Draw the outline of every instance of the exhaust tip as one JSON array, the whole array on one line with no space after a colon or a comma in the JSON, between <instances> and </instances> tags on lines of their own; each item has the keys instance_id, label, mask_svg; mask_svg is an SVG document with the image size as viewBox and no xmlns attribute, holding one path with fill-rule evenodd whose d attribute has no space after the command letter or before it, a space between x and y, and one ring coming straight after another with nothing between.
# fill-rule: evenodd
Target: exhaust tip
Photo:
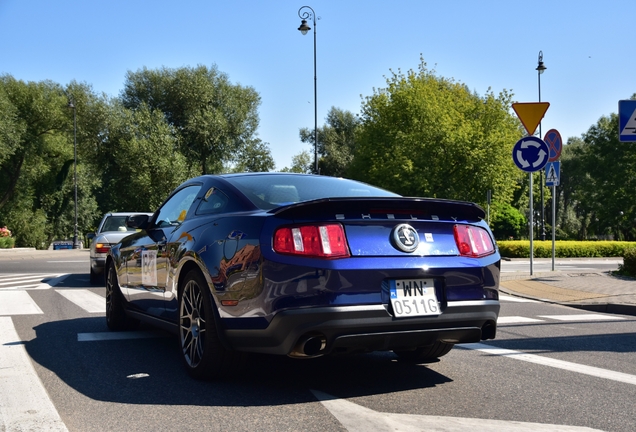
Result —
<instances>
[{"instance_id":1,"label":"exhaust tip","mask_svg":"<svg viewBox=\"0 0 636 432\"><path fill-rule=\"evenodd\" d=\"M289 355L290 357L301 358L308 358L320 356L326 347L326 338L322 335L312 334L314 335L305 335L301 337Z\"/></svg>"},{"instance_id":2,"label":"exhaust tip","mask_svg":"<svg viewBox=\"0 0 636 432\"><path fill-rule=\"evenodd\" d=\"M481 340L495 339L496 335L496 323L492 321L490 321L485 323L482 327L481 332Z\"/></svg>"}]
</instances>

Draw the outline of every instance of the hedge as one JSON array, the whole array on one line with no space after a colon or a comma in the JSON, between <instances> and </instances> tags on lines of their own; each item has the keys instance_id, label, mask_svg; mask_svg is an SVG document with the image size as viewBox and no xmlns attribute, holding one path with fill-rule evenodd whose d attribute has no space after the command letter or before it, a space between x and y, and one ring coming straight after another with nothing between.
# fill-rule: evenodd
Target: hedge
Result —
<instances>
[{"instance_id":1,"label":"hedge","mask_svg":"<svg viewBox=\"0 0 636 432\"><path fill-rule=\"evenodd\" d=\"M559 258L600 257L621 257L625 256L626 251L636 247L636 242L614 241L555 241L555 256ZM530 258L530 242L527 240L523 241L498 241L497 243L502 257L511 258ZM552 241L533 241L534 251L533 256L537 258L552 258Z\"/></svg>"},{"instance_id":2,"label":"hedge","mask_svg":"<svg viewBox=\"0 0 636 432\"><path fill-rule=\"evenodd\" d=\"M625 275L636 277L636 248L633 248L626 250L623 256L624 261L622 265L619 265L619 273Z\"/></svg>"}]
</instances>

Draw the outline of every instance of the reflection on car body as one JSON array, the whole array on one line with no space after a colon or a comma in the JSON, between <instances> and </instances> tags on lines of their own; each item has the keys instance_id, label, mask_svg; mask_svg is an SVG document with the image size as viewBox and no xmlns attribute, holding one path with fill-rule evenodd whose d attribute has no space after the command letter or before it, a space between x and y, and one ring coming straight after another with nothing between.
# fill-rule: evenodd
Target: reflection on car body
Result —
<instances>
[{"instance_id":1,"label":"reflection on car body","mask_svg":"<svg viewBox=\"0 0 636 432\"><path fill-rule=\"evenodd\" d=\"M183 361L189 373L198 379L217 376L248 352L288 355L302 358L390 349L402 360L425 362L445 355L456 344L494 338L499 307L498 294L500 257L481 208L473 203L438 199L408 198L352 180L319 176L282 173L254 173L196 177L184 183L171 194L153 216L143 215L127 218L128 228L139 230L112 247L107 258L107 324L113 330L130 329L143 320L178 333Z\"/></svg>"}]
</instances>

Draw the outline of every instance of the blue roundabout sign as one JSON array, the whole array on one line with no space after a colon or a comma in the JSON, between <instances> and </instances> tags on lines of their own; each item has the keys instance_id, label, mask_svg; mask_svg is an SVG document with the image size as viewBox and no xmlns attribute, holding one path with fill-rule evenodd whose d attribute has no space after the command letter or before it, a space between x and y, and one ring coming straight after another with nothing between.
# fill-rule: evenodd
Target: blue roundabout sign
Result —
<instances>
[{"instance_id":1,"label":"blue roundabout sign","mask_svg":"<svg viewBox=\"0 0 636 432\"><path fill-rule=\"evenodd\" d=\"M526 172L533 172L541 170L548 162L550 150L547 144L539 138L532 136L527 136L518 141L513 148L512 156L514 161L518 168Z\"/></svg>"}]
</instances>

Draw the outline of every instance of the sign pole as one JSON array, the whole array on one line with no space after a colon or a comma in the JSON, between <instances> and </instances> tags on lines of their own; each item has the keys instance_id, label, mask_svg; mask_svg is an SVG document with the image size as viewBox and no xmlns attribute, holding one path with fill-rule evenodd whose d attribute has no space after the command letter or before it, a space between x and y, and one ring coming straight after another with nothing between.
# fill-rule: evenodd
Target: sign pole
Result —
<instances>
[{"instance_id":1,"label":"sign pole","mask_svg":"<svg viewBox=\"0 0 636 432\"><path fill-rule=\"evenodd\" d=\"M529 199L530 221L530 228L529 232L530 240L530 275L533 276L533 221L534 217L533 212L533 174L531 171L529 174Z\"/></svg>"},{"instance_id":2,"label":"sign pole","mask_svg":"<svg viewBox=\"0 0 636 432\"><path fill-rule=\"evenodd\" d=\"M552 271L555 271L555 240L556 206L556 186L557 185L553 184L552 191L552 201L553 199L552 208Z\"/></svg>"},{"instance_id":3,"label":"sign pole","mask_svg":"<svg viewBox=\"0 0 636 432\"><path fill-rule=\"evenodd\" d=\"M533 257L534 253L533 234L534 215L533 196L533 172L542 170L546 165L548 161L550 150L547 144L540 138L534 137L534 133L550 104L548 102L528 103L521 103L517 102L512 104L513 108L527 132L528 135L517 142L513 148L513 160L519 169L529 173L529 197L530 219L529 233L530 241L530 275L533 276ZM543 184L541 190L543 193Z\"/></svg>"}]
</instances>

